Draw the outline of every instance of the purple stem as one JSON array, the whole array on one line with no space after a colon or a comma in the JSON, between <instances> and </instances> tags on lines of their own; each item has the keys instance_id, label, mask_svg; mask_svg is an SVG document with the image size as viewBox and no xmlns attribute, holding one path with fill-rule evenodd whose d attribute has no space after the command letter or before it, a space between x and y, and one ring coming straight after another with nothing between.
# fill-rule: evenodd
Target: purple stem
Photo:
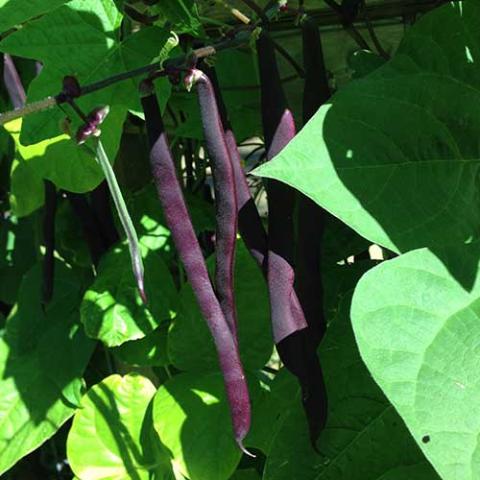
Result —
<instances>
[{"instance_id":1,"label":"purple stem","mask_svg":"<svg viewBox=\"0 0 480 480\"><path fill-rule=\"evenodd\" d=\"M201 310L210 330L216 346L230 408L235 438L240 448L247 454L242 442L250 428L251 416L250 402L247 385L236 343L224 316L220 305L215 295L208 273L204 259L187 210L166 135L157 98L151 86L145 82L142 86L145 91L142 101L151 149L150 157L153 176L162 208L180 258L185 268L186 273Z\"/></svg>"},{"instance_id":2,"label":"purple stem","mask_svg":"<svg viewBox=\"0 0 480 480\"><path fill-rule=\"evenodd\" d=\"M237 207L234 176L232 164L215 96L215 92L209 77L200 70L194 70L192 74L196 82L204 135L207 151L211 161L214 182L216 213L216 263L215 280L216 292L224 315L234 338L237 342L237 318L234 291L234 272L237 225Z\"/></svg>"}]
</instances>

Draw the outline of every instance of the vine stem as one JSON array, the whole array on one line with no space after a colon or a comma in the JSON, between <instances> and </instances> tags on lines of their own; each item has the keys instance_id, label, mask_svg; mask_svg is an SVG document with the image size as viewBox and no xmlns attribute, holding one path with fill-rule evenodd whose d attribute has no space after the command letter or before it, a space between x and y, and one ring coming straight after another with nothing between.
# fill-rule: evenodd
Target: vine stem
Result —
<instances>
[{"instance_id":1,"label":"vine stem","mask_svg":"<svg viewBox=\"0 0 480 480\"><path fill-rule=\"evenodd\" d=\"M166 71L166 70L184 65L193 59L199 59L209 57L220 51L236 47L247 44L250 37L251 32L242 30L236 37L212 45L199 48L186 55L173 58L164 62L163 67L157 63L145 65L136 69L130 70L81 87L80 96L87 95L110 86L121 81L150 73ZM15 119L24 117L31 114L46 110L69 101L69 97L62 92L54 96L49 96L41 100L27 104L20 108L0 114L0 125L3 125Z\"/></svg>"}]
</instances>

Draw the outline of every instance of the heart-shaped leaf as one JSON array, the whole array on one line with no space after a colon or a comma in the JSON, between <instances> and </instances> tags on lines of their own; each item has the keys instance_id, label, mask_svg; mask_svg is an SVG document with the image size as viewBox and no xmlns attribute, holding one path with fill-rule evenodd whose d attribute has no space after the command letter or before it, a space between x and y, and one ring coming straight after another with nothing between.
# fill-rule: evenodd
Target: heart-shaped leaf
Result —
<instances>
[{"instance_id":1,"label":"heart-shaped leaf","mask_svg":"<svg viewBox=\"0 0 480 480\"><path fill-rule=\"evenodd\" d=\"M67 456L72 469L82 480L110 480L126 478L137 480L149 480L155 474L154 478L166 478L170 468L166 452L162 450L154 432L149 405L156 391L154 385L147 378L137 374L131 374L124 376L112 375L90 389L82 399L81 408L76 412L67 442Z\"/></svg>"},{"instance_id":2,"label":"heart-shaped leaf","mask_svg":"<svg viewBox=\"0 0 480 480\"><path fill-rule=\"evenodd\" d=\"M323 106L312 119L277 157L256 170L257 175L278 179L298 189L371 241L397 252L427 246L438 246L479 236L480 212L480 191L477 186L480 163L480 146L478 140L480 125L480 45L478 41L480 20L480 3L476 0L465 0L446 4L421 18L407 33L393 59L362 79L352 82L332 97L331 104Z\"/></svg>"},{"instance_id":3,"label":"heart-shaped leaf","mask_svg":"<svg viewBox=\"0 0 480 480\"><path fill-rule=\"evenodd\" d=\"M362 357L374 378L400 414L428 459L444 480L472 480L480 477L479 451L480 421L480 382L478 372L480 364L480 245L476 243L448 248L436 254L426 249L416 250L381 264L364 275L355 291L351 311L353 326Z\"/></svg>"}]
</instances>

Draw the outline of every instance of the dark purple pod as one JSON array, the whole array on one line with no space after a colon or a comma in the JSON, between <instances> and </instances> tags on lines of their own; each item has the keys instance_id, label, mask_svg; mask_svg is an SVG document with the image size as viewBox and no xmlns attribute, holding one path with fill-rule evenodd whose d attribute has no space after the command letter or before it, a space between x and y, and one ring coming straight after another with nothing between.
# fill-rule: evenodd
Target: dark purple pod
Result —
<instances>
[{"instance_id":1,"label":"dark purple pod","mask_svg":"<svg viewBox=\"0 0 480 480\"><path fill-rule=\"evenodd\" d=\"M279 182L268 180L267 191L269 211L268 258L267 262L268 280L274 335L280 357L288 369L297 376L302 390L302 402L307 417L312 445L314 446L320 432L324 428L327 412L327 400L322 372L316 352L316 345L310 340L310 333L303 310L294 291L294 216L296 192L288 186ZM276 61L274 47L268 35L263 33L257 41L257 46L261 86L262 118L268 161L281 151L295 135L295 125L284 94Z\"/></svg>"},{"instance_id":2,"label":"dark purple pod","mask_svg":"<svg viewBox=\"0 0 480 480\"><path fill-rule=\"evenodd\" d=\"M180 258L182 262L203 316L211 332L217 351L220 365L224 379L227 397L229 402L235 438L240 448L247 453L242 442L250 428L251 416L250 402L246 380L235 340L225 318L212 286L203 256L187 210L166 135L158 102L155 94L147 84L143 84L144 94L142 101L151 149L150 158L153 176L162 208Z\"/></svg>"},{"instance_id":3,"label":"dark purple pod","mask_svg":"<svg viewBox=\"0 0 480 480\"><path fill-rule=\"evenodd\" d=\"M306 196L299 194L298 217L298 236L296 262L296 284L298 295L308 323L312 341L316 347L322 338L326 328L326 323L323 310L323 294L321 268L321 254L322 240L326 219L326 212ZM303 98L303 123L307 123L322 105L327 102L331 95L318 26L311 18L305 17L301 23L305 80Z\"/></svg>"}]
</instances>

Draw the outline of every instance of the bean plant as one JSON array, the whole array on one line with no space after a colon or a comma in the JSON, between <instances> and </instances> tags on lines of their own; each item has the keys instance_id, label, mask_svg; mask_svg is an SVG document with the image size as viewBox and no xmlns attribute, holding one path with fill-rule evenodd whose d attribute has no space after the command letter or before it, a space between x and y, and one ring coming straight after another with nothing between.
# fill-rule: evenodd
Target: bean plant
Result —
<instances>
[{"instance_id":1,"label":"bean plant","mask_svg":"<svg viewBox=\"0 0 480 480\"><path fill-rule=\"evenodd\" d=\"M0 474L4 479L139 480L474 480L480 478L480 348L480 114L480 3L476 0L411 2L401 35L383 22L387 3L358 0L41 0L4 0L0 6Z\"/></svg>"}]
</instances>

